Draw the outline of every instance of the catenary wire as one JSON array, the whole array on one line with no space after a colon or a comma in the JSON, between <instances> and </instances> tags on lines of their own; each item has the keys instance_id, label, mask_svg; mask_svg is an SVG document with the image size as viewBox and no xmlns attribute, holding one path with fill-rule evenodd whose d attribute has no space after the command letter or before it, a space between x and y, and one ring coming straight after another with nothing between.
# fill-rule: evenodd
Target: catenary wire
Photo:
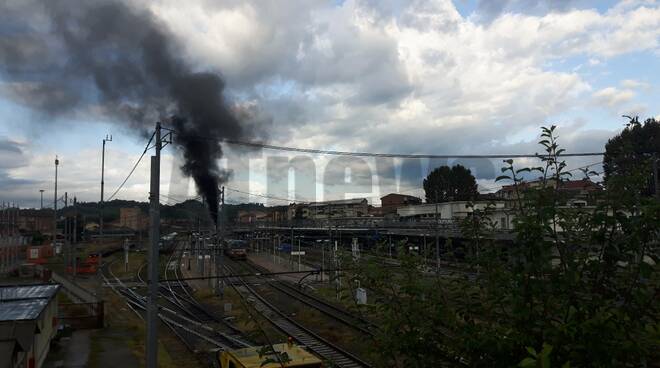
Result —
<instances>
[{"instance_id":1,"label":"catenary wire","mask_svg":"<svg viewBox=\"0 0 660 368\"><path fill-rule=\"evenodd\" d=\"M154 132L149 140L146 145L144 150L132 168L127 176L121 184L113 193L107 200L108 201L112 200L116 195L123 187L134 172L137 167L145 155L149 148L149 146L154 137L155 133L155 130Z\"/></svg>"}]
</instances>

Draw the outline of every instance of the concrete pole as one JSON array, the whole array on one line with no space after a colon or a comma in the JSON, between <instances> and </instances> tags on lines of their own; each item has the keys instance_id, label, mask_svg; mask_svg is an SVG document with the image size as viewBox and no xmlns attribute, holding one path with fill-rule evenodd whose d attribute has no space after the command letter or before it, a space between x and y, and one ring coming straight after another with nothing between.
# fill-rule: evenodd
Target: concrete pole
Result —
<instances>
[{"instance_id":1,"label":"concrete pole","mask_svg":"<svg viewBox=\"0 0 660 368\"><path fill-rule=\"evenodd\" d=\"M435 193L435 235L436 257L436 271L439 275L440 269L440 260L439 237L439 229L438 206L438 192L436 188Z\"/></svg>"},{"instance_id":2,"label":"concrete pole","mask_svg":"<svg viewBox=\"0 0 660 368\"><path fill-rule=\"evenodd\" d=\"M77 199L74 195L73 206L74 204L74 224L73 229L74 227L73 236L73 243L76 244L77 244Z\"/></svg>"},{"instance_id":3,"label":"concrete pole","mask_svg":"<svg viewBox=\"0 0 660 368\"><path fill-rule=\"evenodd\" d=\"M391 235L388 235L388 252L389 258L392 258L392 248Z\"/></svg>"},{"instance_id":4,"label":"concrete pole","mask_svg":"<svg viewBox=\"0 0 660 368\"><path fill-rule=\"evenodd\" d=\"M146 364L147 368L157 368L158 364L158 343L157 339L158 309L157 301L158 293L158 287L160 227L159 192L160 180L160 157L162 145L161 138L161 130L160 121L156 125L156 130L155 134L156 142L155 146L156 152L155 156L151 156L150 205L150 246L148 254L149 263L148 264L148 289L146 345Z\"/></svg>"},{"instance_id":5,"label":"concrete pole","mask_svg":"<svg viewBox=\"0 0 660 368\"><path fill-rule=\"evenodd\" d=\"M0 256L0 271L4 273L6 266L6 258L5 225L5 203L3 200L0 215L0 249L1 253Z\"/></svg>"},{"instance_id":6,"label":"concrete pole","mask_svg":"<svg viewBox=\"0 0 660 368\"><path fill-rule=\"evenodd\" d=\"M14 240L12 245L10 245L11 255L11 263L12 267L16 265L17 261L17 253L19 245L20 237L17 228L16 222L17 222L18 207L15 202L12 208L12 231Z\"/></svg>"},{"instance_id":7,"label":"concrete pole","mask_svg":"<svg viewBox=\"0 0 660 368\"><path fill-rule=\"evenodd\" d=\"M129 252L128 238L126 238L124 244L124 255L125 271L128 272L129 268Z\"/></svg>"},{"instance_id":8,"label":"concrete pole","mask_svg":"<svg viewBox=\"0 0 660 368\"><path fill-rule=\"evenodd\" d=\"M65 275L69 275L71 274L69 269L70 265L71 251L68 236L68 219L65 215L62 221L64 221L63 225L64 245L63 243L65 258L64 256L65 268Z\"/></svg>"},{"instance_id":9,"label":"concrete pole","mask_svg":"<svg viewBox=\"0 0 660 368\"><path fill-rule=\"evenodd\" d=\"M57 238L56 236L57 234L57 199L58 201L57 194L58 168L59 162L58 158L56 155L55 164L55 175L54 196L54 219L53 217L54 222L53 235L53 243L55 243Z\"/></svg>"},{"instance_id":10,"label":"concrete pole","mask_svg":"<svg viewBox=\"0 0 660 368\"><path fill-rule=\"evenodd\" d=\"M655 195L657 199L660 199L660 180L658 170L658 159L657 154L653 154L653 170Z\"/></svg>"},{"instance_id":11,"label":"concrete pole","mask_svg":"<svg viewBox=\"0 0 660 368\"><path fill-rule=\"evenodd\" d=\"M205 246L204 248L205 243L205 239L202 239L200 252L201 262L201 276L204 277L205 275L205 261L206 263L205 254Z\"/></svg>"},{"instance_id":12,"label":"concrete pole","mask_svg":"<svg viewBox=\"0 0 660 368\"><path fill-rule=\"evenodd\" d=\"M99 234L102 238L103 234L103 220L104 198L104 162L105 150L106 142L112 141L112 136L105 135L107 136L103 139L102 152L101 188L101 193L99 213ZM159 152L156 154L159 155Z\"/></svg>"}]
</instances>

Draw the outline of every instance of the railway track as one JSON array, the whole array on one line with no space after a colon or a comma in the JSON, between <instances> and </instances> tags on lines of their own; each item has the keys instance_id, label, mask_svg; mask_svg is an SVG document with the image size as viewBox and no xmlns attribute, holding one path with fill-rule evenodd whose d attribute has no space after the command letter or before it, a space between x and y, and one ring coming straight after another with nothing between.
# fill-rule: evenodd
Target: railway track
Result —
<instances>
[{"instance_id":1,"label":"railway track","mask_svg":"<svg viewBox=\"0 0 660 368\"><path fill-rule=\"evenodd\" d=\"M241 331L232 324L221 318L199 303L192 295L189 290L189 286L185 282L181 280L178 270L181 263L181 256L182 250L179 249L179 245L175 245L163 271L165 280L172 280L169 276L169 272L174 273L175 282L167 281L159 287L160 296L172 304L181 313L185 314L195 323L207 328L212 327L215 335L221 340L229 342L232 348L242 348L252 346L243 336ZM222 332L219 327L222 327Z\"/></svg>"},{"instance_id":2,"label":"railway track","mask_svg":"<svg viewBox=\"0 0 660 368\"><path fill-rule=\"evenodd\" d=\"M366 335L373 336L378 328L377 325L363 317L349 311L341 307L328 302L304 290L299 286L295 286L285 281L270 279L268 285L279 291L300 302L319 311L324 314ZM245 266L259 273L268 273L270 271L247 260Z\"/></svg>"},{"instance_id":3,"label":"railway track","mask_svg":"<svg viewBox=\"0 0 660 368\"><path fill-rule=\"evenodd\" d=\"M246 282L241 277L235 277L233 282L229 283L239 295L245 300L251 302L254 308L275 327L326 360L331 362L336 366L342 368L359 368L370 367L370 365L351 353L327 340L303 326L291 318L265 299ZM228 274L236 274L234 266L229 266L226 262L223 268Z\"/></svg>"},{"instance_id":4,"label":"railway track","mask_svg":"<svg viewBox=\"0 0 660 368\"><path fill-rule=\"evenodd\" d=\"M204 318L199 316L182 302L183 296L178 293L169 285L161 285L159 289L160 299L158 307L158 316L161 322L169 328L183 343L192 353L200 353L199 346L208 346L212 347L202 350L230 350L252 346L240 336L236 335L234 330L230 333L221 331ZM123 298L129 308L141 319L145 321L147 298L128 286L112 272L111 264L107 264L102 267L101 274L105 283L111 287L116 294ZM145 286L146 284L140 273L144 268L143 264L136 274L136 279ZM195 303L194 299L188 303Z\"/></svg>"}]
</instances>

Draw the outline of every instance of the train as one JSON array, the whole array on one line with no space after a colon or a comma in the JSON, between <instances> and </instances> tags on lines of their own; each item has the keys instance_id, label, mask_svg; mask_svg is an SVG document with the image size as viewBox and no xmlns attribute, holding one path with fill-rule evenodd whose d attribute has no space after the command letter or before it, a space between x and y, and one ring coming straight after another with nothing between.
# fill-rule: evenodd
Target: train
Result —
<instances>
[{"instance_id":1,"label":"train","mask_svg":"<svg viewBox=\"0 0 660 368\"><path fill-rule=\"evenodd\" d=\"M287 343L275 344L271 346L257 347L250 347L241 349L222 351L218 353L218 358L221 368L278 368L282 367L309 368L322 368L323 364L321 360L300 346L294 344L291 340Z\"/></svg>"},{"instance_id":2,"label":"train","mask_svg":"<svg viewBox=\"0 0 660 368\"><path fill-rule=\"evenodd\" d=\"M226 240L224 247L224 254L232 259L239 260L245 260L247 257L247 251L248 245L245 240Z\"/></svg>"},{"instance_id":3,"label":"train","mask_svg":"<svg viewBox=\"0 0 660 368\"><path fill-rule=\"evenodd\" d=\"M171 233L161 237L159 244L159 253L167 254L171 253L174 249L176 244L176 238L179 234L177 232L173 232Z\"/></svg>"}]
</instances>

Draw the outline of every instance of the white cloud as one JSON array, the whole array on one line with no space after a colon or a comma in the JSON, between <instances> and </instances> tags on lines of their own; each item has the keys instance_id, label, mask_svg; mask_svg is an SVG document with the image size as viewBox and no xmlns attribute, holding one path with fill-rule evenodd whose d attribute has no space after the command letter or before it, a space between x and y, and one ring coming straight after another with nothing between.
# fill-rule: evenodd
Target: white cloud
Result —
<instances>
[{"instance_id":1,"label":"white cloud","mask_svg":"<svg viewBox=\"0 0 660 368\"><path fill-rule=\"evenodd\" d=\"M614 87L608 87L597 91L593 94L593 98L596 103L610 108L615 108L621 105L630 101L634 98L635 94L632 90L628 89L620 90Z\"/></svg>"},{"instance_id":2,"label":"white cloud","mask_svg":"<svg viewBox=\"0 0 660 368\"><path fill-rule=\"evenodd\" d=\"M640 81L631 79L621 80L621 86L628 89L642 89L646 90L650 88L650 84Z\"/></svg>"},{"instance_id":3,"label":"white cloud","mask_svg":"<svg viewBox=\"0 0 660 368\"><path fill-rule=\"evenodd\" d=\"M590 67L605 65L611 57L633 52L658 49L660 33L660 7L654 2L627 1L605 12L567 7L542 14L501 13L486 25L462 16L449 0L402 2L399 7L383 1L347 0L338 5L318 0L279 2L230 0L224 2L160 0L146 4L178 39L183 55L199 69L218 70L227 79L229 90L240 103L258 106L260 111L273 116L270 138L273 143L302 147L391 152L480 153L533 150L533 145L510 143L535 136L538 127L577 108L637 109L635 89L647 87L640 80L626 79L619 85L592 91L591 80L583 72ZM27 178L40 175L40 170L49 170L50 161L34 156L34 170L12 172L16 177ZM98 179L83 170L90 160L81 159L81 167L75 171L84 187L95 188ZM583 67L570 71L552 67L576 56L586 59ZM123 163L107 181L117 184L128 163ZM603 143L608 134L601 132L590 143L594 148ZM143 196L143 187L127 188L127 195ZM136 177L135 183L146 183L146 177ZM264 189L262 184L254 183L256 189Z\"/></svg>"},{"instance_id":4,"label":"white cloud","mask_svg":"<svg viewBox=\"0 0 660 368\"><path fill-rule=\"evenodd\" d=\"M576 9L537 15L504 13L489 24L479 24L461 16L450 1L410 2L396 13L389 13L392 8L380 3L350 0L338 6L307 1L275 6L259 1L182 7L178 1L163 0L149 5L178 35L190 59L223 71L234 90L245 93L274 113L274 138L301 146L334 146L368 149L387 149L386 142L400 150L439 149L449 142L451 150L473 148L469 141L505 141L509 131L537 127L549 117L585 103L581 97L592 88L578 73L549 70L543 67L549 62L579 55L585 55L592 66L622 53L655 48L660 34L660 9L651 5L627 4L603 13L590 9ZM624 86L624 90L597 91L593 97L607 106L628 102L635 96ZM282 88L282 82L288 83L286 96L273 96ZM393 138L407 136L411 144ZM291 107L282 112L282 103Z\"/></svg>"}]
</instances>

